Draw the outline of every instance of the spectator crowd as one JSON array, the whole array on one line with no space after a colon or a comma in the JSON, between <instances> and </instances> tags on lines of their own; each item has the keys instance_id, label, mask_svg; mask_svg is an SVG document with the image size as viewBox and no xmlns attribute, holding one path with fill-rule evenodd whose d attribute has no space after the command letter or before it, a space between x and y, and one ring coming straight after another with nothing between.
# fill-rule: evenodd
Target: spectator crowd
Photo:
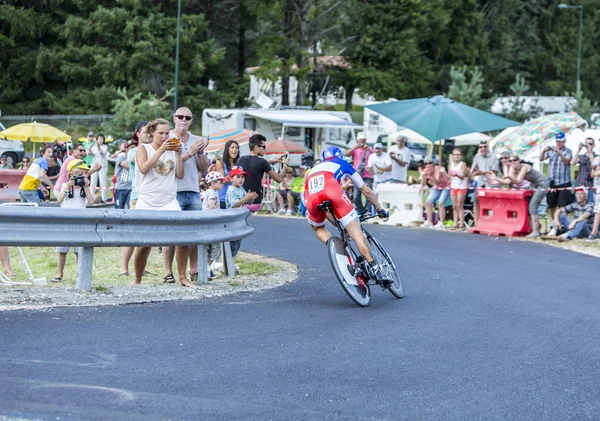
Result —
<instances>
[{"instance_id":1,"label":"spectator crowd","mask_svg":"<svg viewBox=\"0 0 600 421\"><path fill-rule=\"evenodd\" d=\"M446 166L428 156L418 166L418 180L408 174L411 157L406 136L398 136L387 152L382 144L367 145L365 132L357 134L357 143L344 154L367 184L377 192L377 186L385 183L416 184L427 191L424 228L466 231L465 205L472 206L475 225L479 214L476 188L505 188L534 189L528 209L532 232L527 237L542 236L540 220L549 209L551 225L547 235L561 241L577 238L597 239L600 220L600 158L594 150L595 140L589 137L574 153L565 146L565 134L556 135L556 144L542 149L540 162L548 162L548 177L508 151L496 156L485 141L481 143L470 167L465 163L462 149L453 149ZM124 143L112 156L115 160L113 201L116 209L203 211L244 207L256 212L267 202L269 211L288 216L304 212L303 194L306 177L321 160L307 159L296 169L291 167L287 153L269 161L265 160L266 138L258 133L249 139L249 155L240 156L240 145L234 139L226 143L221 155L210 162L205 153L210 139L189 132L194 117L190 109L183 107L174 112L172 122L162 119L138 123L130 140ZM52 158L52 146L43 146L36 160L23 159L23 168L27 171L19 186L19 196L22 202L40 203L52 190L60 206L66 208L83 208L94 203L97 195L101 204L107 201L107 178L110 154L103 135L89 132L85 143L75 145L70 156L59 166ZM164 282L192 287L198 279L198 248L193 245L161 248L165 271ZM134 258L134 284L142 283L151 247L123 247L121 251L120 276L130 277L130 260ZM358 189L354 189L350 181L344 180L341 184L359 212L370 211L370 205ZM221 254L220 245L209 246L207 276L212 278ZM69 247L58 247L58 272L53 281L62 281ZM0 248L0 261L10 270L6 248ZM241 241L231 242L233 257L240 251ZM11 169L5 158L0 158L0 169ZM579 169L572 180L572 165ZM173 273L173 261L177 262L177 274ZM449 213L453 222L447 222Z\"/></svg>"}]
</instances>

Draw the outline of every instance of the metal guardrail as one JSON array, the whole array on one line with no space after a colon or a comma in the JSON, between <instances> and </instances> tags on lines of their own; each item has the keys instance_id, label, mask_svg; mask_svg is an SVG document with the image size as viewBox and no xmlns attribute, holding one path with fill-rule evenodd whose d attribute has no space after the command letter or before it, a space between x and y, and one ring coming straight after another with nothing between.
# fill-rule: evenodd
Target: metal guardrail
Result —
<instances>
[{"instance_id":1,"label":"metal guardrail","mask_svg":"<svg viewBox=\"0 0 600 421\"><path fill-rule=\"evenodd\" d=\"M148 246L173 246L198 245L199 249L198 282L207 282L207 244L225 243L225 253L223 257L228 268L232 268L229 241L242 239L252 234L255 229L245 221L250 213L247 209L232 209L207 212L199 211L169 211L86 209L0 207L0 246L63 246L80 247L78 262L77 289L91 290L92 282L93 251L95 247ZM236 270L229 270L230 277Z\"/></svg>"}]
</instances>

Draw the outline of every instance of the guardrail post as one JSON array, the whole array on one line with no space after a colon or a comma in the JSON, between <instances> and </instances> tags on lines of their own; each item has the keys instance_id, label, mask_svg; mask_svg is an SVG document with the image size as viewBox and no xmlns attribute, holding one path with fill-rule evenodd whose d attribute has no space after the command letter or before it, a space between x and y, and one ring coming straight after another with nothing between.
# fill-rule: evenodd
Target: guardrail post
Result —
<instances>
[{"instance_id":1,"label":"guardrail post","mask_svg":"<svg viewBox=\"0 0 600 421\"><path fill-rule=\"evenodd\" d=\"M208 283L208 252L207 245L198 245L198 283Z\"/></svg>"},{"instance_id":2,"label":"guardrail post","mask_svg":"<svg viewBox=\"0 0 600 421\"><path fill-rule=\"evenodd\" d=\"M229 277L235 277L235 267L233 263L233 259L232 255L230 242L223 242L222 245L223 254L222 252L223 269L225 274Z\"/></svg>"},{"instance_id":3,"label":"guardrail post","mask_svg":"<svg viewBox=\"0 0 600 421\"><path fill-rule=\"evenodd\" d=\"M91 291L92 285L93 256L94 252L94 247L80 247L78 257L78 271L76 285L76 289L82 289L87 291Z\"/></svg>"}]
</instances>

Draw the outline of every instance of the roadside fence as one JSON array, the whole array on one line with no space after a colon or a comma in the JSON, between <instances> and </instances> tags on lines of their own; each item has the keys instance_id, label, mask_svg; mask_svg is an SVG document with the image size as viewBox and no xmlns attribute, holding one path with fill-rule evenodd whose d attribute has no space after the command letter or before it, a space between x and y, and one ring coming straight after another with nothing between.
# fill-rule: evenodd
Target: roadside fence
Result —
<instances>
[{"instance_id":1,"label":"roadside fence","mask_svg":"<svg viewBox=\"0 0 600 421\"><path fill-rule=\"evenodd\" d=\"M94 247L144 246L148 247L197 245L199 249L198 282L207 282L207 245L224 243L224 267L228 267L228 276L234 276L235 272L232 262L230 241L239 240L251 235L255 229L245 221L250 213L246 208L230 209L213 212L191 211L184 212L168 211L87 209L83 211L79 209L4 207L0 207L0 246L70 247L80 247L76 288L90 291L92 287L92 272Z\"/></svg>"}]
</instances>

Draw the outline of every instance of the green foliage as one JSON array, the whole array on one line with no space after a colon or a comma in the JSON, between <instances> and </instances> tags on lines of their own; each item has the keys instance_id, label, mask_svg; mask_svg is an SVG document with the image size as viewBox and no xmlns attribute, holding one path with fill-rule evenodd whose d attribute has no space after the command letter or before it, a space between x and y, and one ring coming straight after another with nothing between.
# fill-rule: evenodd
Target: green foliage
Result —
<instances>
[{"instance_id":1,"label":"green foliage","mask_svg":"<svg viewBox=\"0 0 600 421\"><path fill-rule=\"evenodd\" d=\"M572 111L578 112L578 114L589 122L591 122L590 118L593 113L598 110L599 106L597 101L593 101L586 97L581 89L580 82L577 85L577 91L574 93L565 93L566 96L572 96L575 100L571 107Z\"/></svg>"},{"instance_id":2,"label":"green foliage","mask_svg":"<svg viewBox=\"0 0 600 421\"><path fill-rule=\"evenodd\" d=\"M496 98L483 98L483 85L484 79L482 71L476 65L469 73L469 79L467 82L467 65L457 68L452 66L450 70L450 77L451 83L446 96L463 104L478 108L487 111Z\"/></svg>"},{"instance_id":3,"label":"green foliage","mask_svg":"<svg viewBox=\"0 0 600 421\"><path fill-rule=\"evenodd\" d=\"M151 93L143 94L139 92L129 96L125 88L121 88L116 91L120 97L112 102L113 106L112 110L114 114L114 118L108 121L104 124L104 129L115 137L128 138L132 135L135 125L140 121L150 121L159 118L163 118L169 115L171 108L171 103L166 100L171 97L174 91L173 89L169 90L166 95L160 98Z\"/></svg>"},{"instance_id":4,"label":"green foliage","mask_svg":"<svg viewBox=\"0 0 600 421\"><path fill-rule=\"evenodd\" d=\"M529 91L530 86L522 75L517 74L514 83L510 86L510 90L513 95L503 105L505 117L512 120L523 122L542 113L542 108L538 106L538 99L526 102L525 94Z\"/></svg>"},{"instance_id":5,"label":"green foliage","mask_svg":"<svg viewBox=\"0 0 600 421\"><path fill-rule=\"evenodd\" d=\"M225 0L202 1L182 1L179 101L197 113L204 107L247 106L249 80L245 69L257 66L254 75L274 83L282 79L282 89L288 92L288 75L296 76L300 87L296 102L316 105L316 97L345 88L348 100L344 108L352 110L351 93L356 89L377 99L422 97L443 92L464 103L485 109L495 93L523 91L519 77L529 81L527 90L544 95L556 95L573 90L576 75L579 16L576 10L556 8L562 0ZM140 93L139 102L162 98L174 85L177 0L4 0L0 5L0 107L3 114L112 113L114 102L124 100L118 89L123 88L131 99ZM592 99L600 95L600 79L596 78L600 55L596 48L600 18L600 0L587 0L584 7L581 87L576 89L580 111L587 116L596 105L581 94L585 92ZM315 63L317 56L344 56L345 64L334 66ZM119 130L131 130L128 118L123 119ZM518 105L514 117L525 118Z\"/></svg>"}]
</instances>

